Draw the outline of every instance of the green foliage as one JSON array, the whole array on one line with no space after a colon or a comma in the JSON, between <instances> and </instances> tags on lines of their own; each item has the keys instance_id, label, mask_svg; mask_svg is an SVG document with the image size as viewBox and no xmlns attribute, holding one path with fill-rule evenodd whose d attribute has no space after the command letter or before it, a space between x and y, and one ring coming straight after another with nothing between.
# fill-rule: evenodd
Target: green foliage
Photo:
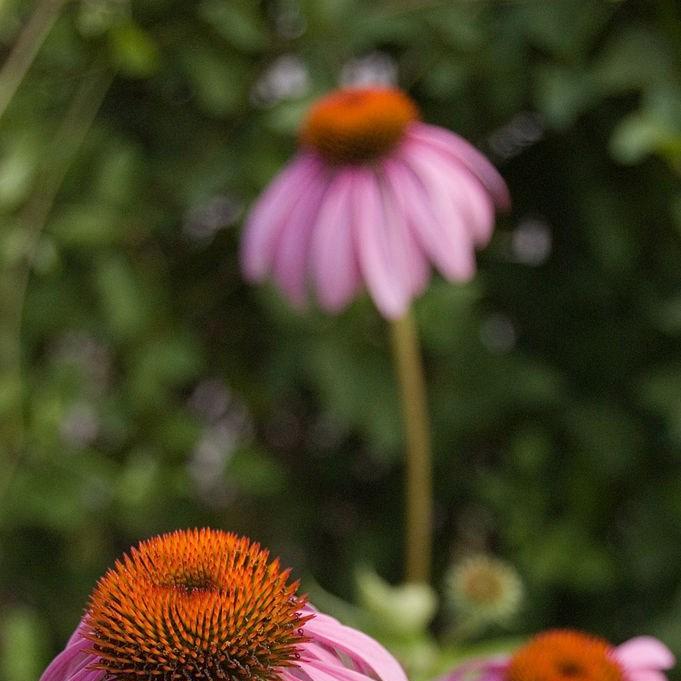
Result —
<instances>
[{"instance_id":1,"label":"green foliage","mask_svg":"<svg viewBox=\"0 0 681 681\"><path fill-rule=\"evenodd\" d=\"M351 599L355 566L367 563L392 582L401 579L401 428L385 325L364 297L337 318L292 312L273 289L244 284L238 265L238 235L245 210L293 152L299 119L312 98L368 66L394 72L422 107L423 119L458 131L491 155L510 184L515 206L479 259L481 273L470 286L450 286L437 278L416 306L427 367L436 447L437 525L436 586L453 558L486 548L513 562L526 582L527 603L516 634L562 625L582 627L618 641L641 632L658 634L681 652L681 584L676 567L681 536L681 407L679 262L681 257L681 18L675 2L565 0L424 2L337 0L207 0L191 3L168 0L75 0L64 7L0 121L0 620L2 679L33 680L77 623L90 588L114 558L139 538L172 528L205 524L247 533L266 544L299 574L311 574L329 592ZM6 58L39 2L0 1L0 50ZM432 665L432 642L424 626L413 640L375 629L422 670ZM404 608L409 595L383 596L389 587L364 576L363 606Z\"/></svg>"}]
</instances>

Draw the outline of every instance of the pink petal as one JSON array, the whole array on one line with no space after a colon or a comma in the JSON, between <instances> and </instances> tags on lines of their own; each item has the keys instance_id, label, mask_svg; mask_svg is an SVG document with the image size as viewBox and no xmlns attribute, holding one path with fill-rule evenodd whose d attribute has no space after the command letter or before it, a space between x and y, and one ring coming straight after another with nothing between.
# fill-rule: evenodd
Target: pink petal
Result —
<instances>
[{"instance_id":1,"label":"pink petal","mask_svg":"<svg viewBox=\"0 0 681 681\"><path fill-rule=\"evenodd\" d=\"M85 617L83 617L69 639L67 643L66 647L68 647L74 643L84 638L84 633L87 627Z\"/></svg>"},{"instance_id":2,"label":"pink petal","mask_svg":"<svg viewBox=\"0 0 681 681\"><path fill-rule=\"evenodd\" d=\"M452 201L452 205L465 216L464 222L476 245L483 246L487 244L492 234L494 223L494 208L490 194L487 190L469 170L440 151L420 142L410 142L414 148L413 153L427 156L429 162L440 176Z\"/></svg>"},{"instance_id":3,"label":"pink petal","mask_svg":"<svg viewBox=\"0 0 681 681\"><path fill-rule=\"evenodd\" d=\"M320 643L309 642L301 652L301 658L309 660L315 660L323 662L327 664L336 664L339 660L338 654Z\"/></svg>"},{"instance_id":4,"label":"pink petal","mask_svg":"<svg viewBox=\"0 0 681 681\"><path fill-rule=\"evenodd\" d=\"M492 234L494 223L494 208L490 194L470 171L437 151L429 150L420 152L425 154L432 165L437 168L442 177L451 178L447 185L447 193L451 196L452 205L463 214L466 226L476 245L483 246L487 244Z\"/></svg>"},{"instance_id":5,"label":"pink petal","mask_svg":"<svg viewBox=\"0 0 681 681\"><path fill-rule=\"evenodd\" d=\"M385 173L395 193L401 193L409 215L409 223L420 245L444 276L451 280L465 281L471 278L475 271L475 263L472 242L460 213L453 208L452 203L440 176L424 156L420 154L414 154L410 148L403 146L401 153L402 158L384 162Z\"/></svg>"},{"instance_id":6,"label":"pink petal","mask_svg":"<svg viewBox=\"0 0 681 681\"><path fill-rule=\"evenodd\" d=\"M309 676L297 667L290 667L277 670L277 674L282 681L309 681Z\"/></svg>"},{"instance_id":7,"label":"pink petal","mask_svg":"<svg viewBox=\"0 0 681 681\"><path fill-rule=\"evenodd\" d=\"M627 670L626 681L668 681L667 676L662 672L654 670Z\"/></svg>"},{"instance_id":8,"label":"pink petal","mask_svg":"<svg viewBox=\"0 0 681 681\"><path fill-rule=\"evenodd\" d=\"M80 636L75 638L72 636L66 648L55 657L40 677L40 681L70 681L72 673L97 660L96 656L86 652L90 646L90 642Z\"/></svg>"},{"instance_id":9,"label":"pink petal","mask_svg":"<svg viewBox=\"0 0 681 681\"><path fill-rule=\"evenodd\" d=\"M265 277L271 265L280 231L285 224L292 208L298 200L301 193L315 176L322 172L321 166L317 158L307 154L299 154L282 172L277 175L258 200L248 217L244 228L241 254L242 268L246 277L252 280L260 280Z\"/></svg>"},{"instance_id":10,"label":"pink petal","mask_svg":"<svg viewBox=\"0 0 681 681\"><path fill-rule=\"evenodd\" d=\"M314 619L307 622L304 628L306 634L345 653L351 657L369 665L378 676L385 681L407 681L407 677L400 666L390 653L378 643L366 635L349 627L344 626L334 619L326 615L318 614Z\"/></svg>"},{"instance_id":11,"label":"pink petal","mask_svg":"<svg viewBox=\"0 0 681 681\"><path fill-rule=\"evenodd\" d=\"M83 669L77 673L69 676L67 681L103 681L105 677L105 672L99 670Z\"/></svg>"},{"instance_id":12,"label":"pink petal","mask_svg":"<svg viewBox=\"0 0 681 681\"><path fill-rule=\"evenodd\" d=\"M464 663L457 667L451 672L440 680L441 681L473 681L504 681L505 679L509 658L505 656L491 659L474 659Z\"/></svg>"},{"instance_id":13,"label":"pink petal","mask_svg":"<svg viewBox=\"0 0 681 681\"><path fill-rule=\"evenodd\" d=\"M275 245L273 267L273 277L284 293L294 305L300 307L304 305L306 300L306 282L309 264L308 259L312 233L329 180L322 174L306 184L296 187L297 201L286 218Z\"/></svg>"},{"instance_id":14,"label":"pink petal","mask_svg":"<svg viewBox=\"0 0 681 681\"><path fill-rule=\"evenodd\" d=\"M408 137L425 142L450 154L466 166L482 183L493 197L496 204L500 209L505 210L510 207L510 196L505 182L496 169L487 158L465 139L443 128L426 124L421 122L416 122L409 127Z\"/></svg>"},{"instance_id":15,"label":"pink petal","mask_svg":"<svg viewBox=\"0 0 681 681\"><path fill-rule=\"evenodd\" d=\"M334 665L330 665L319 662L309 663L301 662L297 665L314 680L319 681L372 681L372 679L365 674L346 667L340 662Z\"/></svg>"},{"instance_id":16,"label":"pink petal","mask_svg":"<svg viewBox=\"0 0 681 681\"><path fill-rule=\"evenodd\" d=\"M396 191L392 184L384 177L381 186L384 197L384 205L386 213L387 224L392 226L395 240L401 244L401 248L404 252L404 257L402 265L405 269L408 283L408 291L411 296L416 296L422 293L430 279L430 269L429 262L423 250L420 246L409 223L409 208L405 203L404 198L400 192Z\"/></svg>"},{"instance_id":17,"label":"pink petal","mask_svg":"<svg viewBox=\"0 0 681 681\"><path fill-rule=\"evenodd\" d=\"M351 198L354 170L344 169L337 172L330 184L317 218L312 238L311 253L312 272L317 285L318 298L322 307L333 312L341 310L350 300L357 291L361 283L359 269L354 249L353 230L353 207Z\"/></svg>"},{"instance_id":18,"label":"pink petal","mask_svg":"<svg viewBox=\"0 0 681 681\"><path fill-rule=\"evenodd\" d=\"M661 642L656 638L648 636L641 636L629 640L617 647L613 654L617 661L629 670L643 670L670 669L675 665L675 658L671 651Z\"/></svg>"},{"instance_id":19,"label":"pink petal","mask_svg":"<svg viewBox=\"0 0 681 681\"><path fill-rule=\"evenodd\" d=\"M357 168L353 179L352 198L355 209L355 244L363 278L378 309L387 318L398 318L406 312L409 300L409 281L404 268L405 252L394 231L387 221L378 180L373 170L366 168Z\"/></svg>"}]
</instances>

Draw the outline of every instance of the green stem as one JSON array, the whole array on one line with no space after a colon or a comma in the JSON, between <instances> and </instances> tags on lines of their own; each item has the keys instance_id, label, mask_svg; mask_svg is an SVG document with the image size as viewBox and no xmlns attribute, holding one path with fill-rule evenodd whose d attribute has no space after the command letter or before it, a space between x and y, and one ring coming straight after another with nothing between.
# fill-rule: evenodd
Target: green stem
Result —
<instances>
[{"instance_id":1,"label":"green stem","mask_svg":"<svg viewBox=\"0 0 681 681\"><path fill-rule=\"evenodd\" d=\"M43 0L36 8L21 32L12 50L0 71L0 118L1 118L33 61L50 30L58 17L62 7L67 0Z\"/></svg>"},{"instance_id":2,"label":"green stem","mask_svg":"<svg viewBox=\"0 0 681 681\"><path fill-rule=\"evenodd\" d=\"M416 325L411 313L407 312L405 316L391 323L393 353L400 392L406 449L406 579L410 582L428 582L430 578L432 545L432 524L433 510L432 471L430 432L423 367Z\"/></svg>"}]
</instances>

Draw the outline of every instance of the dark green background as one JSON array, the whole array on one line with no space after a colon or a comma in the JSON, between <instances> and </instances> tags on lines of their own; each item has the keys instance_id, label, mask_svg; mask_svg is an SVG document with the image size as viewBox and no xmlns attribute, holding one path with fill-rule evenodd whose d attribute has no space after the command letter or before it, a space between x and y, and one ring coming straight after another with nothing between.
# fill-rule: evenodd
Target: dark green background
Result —
<instances>
[{"instance_id":1,"label":"dark green background","mask_svg":"<svg viewBox=\"0 0 681 681\"><path fill-rule=\"evenodd\" d=\"M238 269L238 241L244 211L295 150L295 130L308 103L366 64L392 65L428 121L461 133L490 155L509 183L515 205L480 258L480 274L470 286L451 286L436 278L415 309L422 331L435 433L437 512L436 579L454 557L482 548L513 561L526 583L528 599L516 633L560 625L580 626L618 641L639 633L656 633L681 653L681 352L681 13L675 0L625 1L271 1L82 0L67 2L0 123L0 255L2 259L0 620L6 681L31 681L63 643L82 612L89 590L115 556L142 537L173 528L206 524L249 534L272 548L299 575L311 575L330 591L351 600L353 566L368 562L392 582L400 579L402 474L399 421L385 323L364 297L339 317L294 314L272 288L245 285ZM38 3L7 0L0 4L0 50L7 55Z\"/></svg>"}]
</instances>

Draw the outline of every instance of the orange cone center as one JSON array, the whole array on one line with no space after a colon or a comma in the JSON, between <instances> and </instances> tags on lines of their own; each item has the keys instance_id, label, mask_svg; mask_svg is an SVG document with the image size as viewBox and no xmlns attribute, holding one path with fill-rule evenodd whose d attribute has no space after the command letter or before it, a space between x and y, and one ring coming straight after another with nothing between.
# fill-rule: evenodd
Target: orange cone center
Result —
<instances>
[{"instance_id":1,"label":"orange cone center","mask_svg":"<svg viewBox=\"0 0 681 681\"><path fill-rule=\"evenodd\" d=\"M607 641L575 631L563 630L555 630L538 635L517 651L511 659L507 673L507 681L624 681L624 675L621 668L611 655L612 647Z\"/></svg>"},{"instance_id":2,"label":"orange cone center","mask_svg":"<svg viewBox=\"0 0 681 681\"><path fill-rule=\"evenodd\" d=\"M301 129L300 138L302 144L313 148L330 164L358 164L370 162L390 153L401 140L408 124L418 118L418 109L411 99L400 90L387 88L349 88L333 92L313 105Z\"/></svg>"},{"instance_id":3,"label":"orange cone center","mask_svg":"<svg viewBox=\"0 0 681 681\"><path fill-rule=\"evenodd\" d=\"M301 626L308 618L298 616L306 600L296 596L297 583L288 584L289 570L281 570L277 560L270 561L268 552L249 540L229 533L205 529L171 533L143 542L115 564L98 583L91 596L87 617L87 636L92 643L92 651L99 658L95 667L107 672L107 677L119 681L173 681L230 679L234 681L272 681L279 678L276 669L294 664L298 655L296 646L306 641Z\"/></svg>"}]
</instances>

